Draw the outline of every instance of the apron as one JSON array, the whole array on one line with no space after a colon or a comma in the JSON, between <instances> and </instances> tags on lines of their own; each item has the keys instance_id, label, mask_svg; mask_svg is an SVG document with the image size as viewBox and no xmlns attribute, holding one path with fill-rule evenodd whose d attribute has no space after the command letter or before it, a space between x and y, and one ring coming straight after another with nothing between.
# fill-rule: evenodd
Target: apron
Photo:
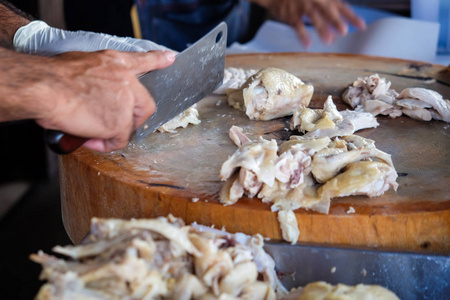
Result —
<instances>
[{"instance_id":1,"label":"apron","mask_svg":"<svg viewBox=\"0 0 450 300\"><path fill-rule=\"evenodd\" d=\"M228 34L227 45L246 38L250 20L250 2L242 0L134 0L137 5L142 37L177 51L182 51L202 37L222 21L226 22L228 26Z\"/></svg>"}]
</instances>

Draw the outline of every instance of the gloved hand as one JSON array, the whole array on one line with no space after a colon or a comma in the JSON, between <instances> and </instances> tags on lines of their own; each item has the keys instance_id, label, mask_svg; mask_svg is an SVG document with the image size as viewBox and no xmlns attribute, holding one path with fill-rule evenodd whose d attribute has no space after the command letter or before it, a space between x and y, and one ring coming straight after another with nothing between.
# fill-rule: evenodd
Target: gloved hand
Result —
<instances>
[{"instance_id":1,"label":"gloved hand","mask_svg":"<svg viewBox=\"0 0 450 300\"><path fill-rule=\"evenodd\" d=\"M138 52L146 52L152 50L167 50L169 49L148 40L137 39L128 37L119 37L101 33L97 33L85 31L69 31L51 27L42 21L34 21L18 29L14 36L13 43L16 51L31 54L37 54L47 56L51 56L62 53L72 51L76 51L91 52L101 50L110 49L129 52L133 51Z\"/></svg>"}]
</instances>

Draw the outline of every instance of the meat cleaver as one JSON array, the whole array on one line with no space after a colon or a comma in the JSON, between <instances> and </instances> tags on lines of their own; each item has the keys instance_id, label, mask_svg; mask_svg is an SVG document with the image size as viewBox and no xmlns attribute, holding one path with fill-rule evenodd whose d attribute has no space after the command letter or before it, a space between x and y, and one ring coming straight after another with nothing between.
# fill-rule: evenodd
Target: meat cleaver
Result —
<instances>
[{"instance_id":1,"label":"meat cleaver","mask_svg":"<svg viewBox=\"0 0 450 300\"><path fill-rule=\"evenodd\" d=\"M225 62L225 55L227 36L227 23L222 22L194 44L176 56L175 62L170 66L166 68L149 72L140 76L139 80L148 90L156 102L156 111L136 130L135 139L139 141L176 116L218 88L223 81ZM46 142L51 150L59 154L68 154L82 146L89 139L74 136L53 130L46 130L45 135Z\"/></svg>"}]
</instances>

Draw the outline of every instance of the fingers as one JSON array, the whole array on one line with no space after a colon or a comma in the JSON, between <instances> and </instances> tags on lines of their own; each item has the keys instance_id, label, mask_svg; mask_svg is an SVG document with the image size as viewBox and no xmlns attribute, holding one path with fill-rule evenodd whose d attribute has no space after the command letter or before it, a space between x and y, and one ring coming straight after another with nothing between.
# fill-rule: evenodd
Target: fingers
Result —
<instances>
[{"instance_id":1,"label":"fingers","mask_svg":"<svg viewBox=\"0 0 450 300\"><path fill-rule=\"evenodd\" d=\"M86 148L99 152L108 152L112 151L116 149L121 149L119 148L113 148L110 150L108 145L106 144L105 140L99 139L89 139L83 146Z\"/></svg>"},{"instance_id":2,"label":"fingers","mask_svg":"<svg viewBox=\"0 0 450 300\"><path fill-rule=\"evenodd\" d=\"M167 67L172 64L175 60L176 53L172 51L168 50L169 51L155 51L140 53L120 53L125 65L130 67L134 72L135 75L145 73L153 70L160 69Z\"/></svg>"},{"instance_id":3,"label":"fingers","mask_svg":"<svg viewBox=\"0 0 450 300\"><path fill-rule=\"evenodd\" d=\"M317 9L320 13L322 19L326 20L331 27L335 28L342 36L346 35L348 31L348 27L345 20L343 19L342 10L342 4L339 0L333 1L327 4L330 4L326 6L318 6Z\"/></svg>"},{"instance_id":4,"label":"fingers","mask_svg":"<svg viewBox=\"0 0 450 300\"><path fill-rule=\"evenodd\" d=\"M105 152L124 148L128 144L131 133L141 125L155 112L156 106L154 100L143 85L134 76L134 80L129 81L130 84L129 89L130 94L128 98L134 98L134 104L132 110L132 118L132 123L131 128L123 128L123 130L110 139L93 139L85 143L85 147L96 151ZM135 74L139 74L166 67L173 63L175 59L175 53L171 51L152 51L154 52L140 53L122 53L125 57L125 64L130 67L132 72Z\"/></svg>"},{"instance_id":5,"label":"fingers","mask_svg":"<svg viewBox=\"0 0 450 300\"><path fill-rule=\"evenodd\" d=\"M294 27L301 41L306 48L308 48L311 46L312 42L310 37L306 29L306 27L303 21L300 20L300 21L295 24Z\"/></svg>"},{"instance_id":6,"label":"fingers","mask_svg":"<svg viewBox=\"0 0 450 300\"><path fill-rule=\"evenodd\" d=\"M352 25L361 30L365 30L366 29L366 25L365 21L354 13L350 6L345 3L341 3L341 13Z\"/></svg>"},{"instance_id":7,"label":"fingers","mask_svg":"<svg viewBox=\"0 0 450 300\"><path fill-rule=\"evenodd\" d=\"M366 26L364 20L357 16L353 11L350 6L343 1L339 0L306 0L304 1L295 1L281 2L281 5L287 6L294 3L296 4L296 8L287 10L291 12L295 10L296 14L292 15L288 13L281 14L281 19L294 26L303 44L308 48L311 43L304 24L302 20L303 16L307 16L316 30L321 39L325 44L329 44L334 41L337 33L344 36L348 33L348 22L359 29L365 29ZM278 12L284 12L280 8Z\"/></svg>"},{"instance_id":8,"label":"fingers","mask_svg":"<svg viewBox=\"0 0 450 300\"><path fill-rule=\"evenodd\" d=\"M176 55L172 52L161 52L163 51L126 53L112 50L105 50L93 53L75 52L69 53L53 58L54 68L49 68L58 74L58 81L47 97L52 98L57 94L59 100L57 108L53 109L51 114L39 120L46 128L57 129L67 133L92 139L85 143L85 147L96 151L107 152L123 148L128 144L131 133L141 125L155 110L155 102L145 87L141 84L136 75L157 69L163 68L173 63Z\"/></svg>"},{"instance_id":9,"label":"fingers","mask_svg":"<svg viewBox=\"0 0 450 300\"><path fill-rule=\"evenodd\" d=\"M334 35L332 32L328 22L323 17L318 10L313 10L309 16L311 20L312 24L315 28L323 42L326 44L330 44L332 43L334 39Z\"/></svg>"},{"instance_id":10,"label":"fingers","mask_svg":"<svg viewBox=\"0 0 450 300\"><path fill-rule=\"evenodd\" d=\"M147 120L147 118L151 116L155 111L156 107L154 100L143 85L138 82L137 82L135 87L134 85L135 98L135 102L133 110L133 130L135 130Z\"/></svg>"},{"instance_id":11,"label":"fingers","mask_svg":"<svg viewBox=\"0 0 450 300\"><path fill-rule=\"evenodd\" d=\"M91 139L84 143L83 147L94 151L101 152L105 153L124 148L128 145L129 141L129 137L125 139L114 138L106 140L104 139Z\"/></svg>"}]
</instances>

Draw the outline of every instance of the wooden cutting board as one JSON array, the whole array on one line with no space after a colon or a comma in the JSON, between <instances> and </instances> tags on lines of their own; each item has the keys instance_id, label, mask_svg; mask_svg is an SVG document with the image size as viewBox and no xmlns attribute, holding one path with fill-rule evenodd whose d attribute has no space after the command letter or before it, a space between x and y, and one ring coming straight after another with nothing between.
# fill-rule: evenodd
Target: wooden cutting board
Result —
<instances>
[{"instance_id":1,"label":"wooden cutting board","mask_svg":"<svg viewBox=\"0 0 450 300\"><path fill-rule=\"evenodd\" d=\"M237 149L228 136L228 130L233 125L241 126L252 139L261 136L267 139L287 140L290 135L299 133L288 131L290 117L269 121L250 121L244 112L230 108L224 97L210 96L197 103L202 124L178 130L178 133L154 133L138 144L131 143L126 149L108 154L100 154L84 149L59 158L63 221L70 238L78 244L88 230L91 217L106 217L135 218L165 216L170 213L183 219L188 223L194 222L226 229L231 232L258 233L280 241L281 235L276 214L270 211L270 205L262 203L259 199L241 199L235 205L225 206L219 203L218 193L223 183L219 181L219 171L223 162ZM377 148L391 154L399 176L397 192L390 190L380 197L372 198L357 196L333 199L329 215L302 210L295 211L300 230L299 242L344 245L413 251L450 252L450 124L437 121L423 122L404 117L393 119L379 115L379 128L360 131L356 134L375 140ZM348 108L340 98L343 90L358 77L366 76L376 73L392 82L392 88L398 91L408 87L422 87L435 90L450 99L450 73L444 66L386 58L351 55L294 53L278 54L252 54L228 56L226 66L258 69L271 66L282 68L296 75L304 81L313 84L315 91L310 107L320 108L328 95L332 95L340 110ZM347 213L351 205L356 213Z\"/></svg>"}]
</instances>

